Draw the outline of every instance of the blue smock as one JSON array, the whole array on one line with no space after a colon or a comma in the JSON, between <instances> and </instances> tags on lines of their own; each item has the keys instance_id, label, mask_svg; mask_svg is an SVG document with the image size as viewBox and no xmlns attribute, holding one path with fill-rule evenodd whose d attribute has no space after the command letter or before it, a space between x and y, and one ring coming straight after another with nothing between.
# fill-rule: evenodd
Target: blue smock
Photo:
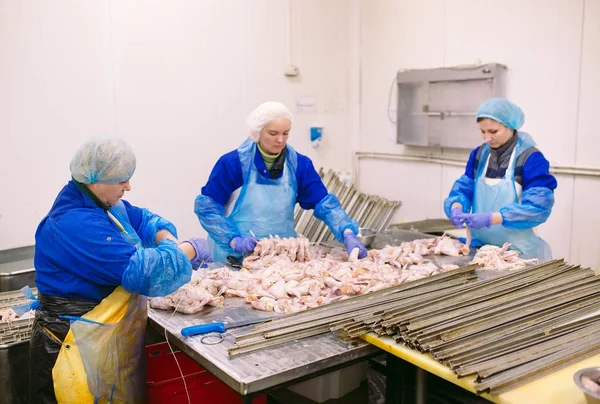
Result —
<instances>
[{"instance_id":1,"label":"blue smock","mask_svg":"<svg viewBox=\"0 0 600 404\"><path fill-rule=\"evenodd\" d=\"M517 143L512 152L509 165L502 179L486 179L487 164L490 153L490 147L488 143L483 146L481 157L474 183L474 192L472 210L475 213L496 212L505 213L507 208L514 204L520 204L522 197L520 186L515 182L514 175L516 158L526 150L536 145L529 134L519 131ZM543 259L551 259L551 250L549 245L534 233L533 228L512 228L501 225L493 225L489 228L471 229L472 237L483 244L502 245L507 242L511 244L510 248L518 251L521 255ZM553 201L552 197L548 210L552 207ZM547 199L542 202L550 203Z\"/></svg>"},{"instance_id":2,"label":"blue smock","mask_svg":"<svg viewBox=\"0 0 600 404\"><path fill-rule=\"evenodd\" d=\"M133 206L126 201L122 201L109 210L127 230L130 236L123 234L113 220L85 194L80 191L74 182L70 181L58 195L49 213L41 222L35 234L36 241L34 263L36 270L36 285L41 294L95 302L99 302L110 294L120 284L130 292L153 296L169 294L191 279L191 265L187 257L172 240L164 240L157 246L155 242L156 232L164 228L176 236L176 229L170 222L147 210Z\"/></svg>"},{"instance_id":3,"label":"blue smock","mask_svg":"<svg viewBox=\"0 0 600 404\"><path fill-rule=\"evenodd\" d=\"M213 169L208 182L195 202L195 211L204 229L208 232L211 251L215 262L222 261L229 255L240 256L232 251L230 243L233 238L239 236L250 236L253 232L258 238L276 234L282 237L292 237L296 235L294 228L294 208L297 201L303 209L314 209L314 215L327 224L336 238L342 242L344 230L349 229L358 234L358 224L349 218L335 195L328 194L327 190L309 158L298 153L288 144L283 170L277 178L272 178L254 141L247 139L238 149L221 157Z\"/></svg>"}]
</instances>

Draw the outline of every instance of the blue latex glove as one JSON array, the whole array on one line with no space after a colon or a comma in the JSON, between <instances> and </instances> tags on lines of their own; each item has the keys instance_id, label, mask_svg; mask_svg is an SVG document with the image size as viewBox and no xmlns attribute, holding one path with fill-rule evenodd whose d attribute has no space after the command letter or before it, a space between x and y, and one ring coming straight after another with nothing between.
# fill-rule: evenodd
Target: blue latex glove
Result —
<instances>
[{"instance_id":1,"label":"blue latex glove","mask_svg":"<svg viewBox=\"0 0 600 404\"><path fill-rule=\"evenodd\" d=\"M456 207L451 210L450 219L451 223L455 226L459 228L462 228L465 221L467 217L463 212L461 208Z\"/></svg>"},{"instance_id":2,"label":"blue latex glove","mask_svg":"<svg viewBox=\"0 0 600 404\"><path fill-rule=\"evenodd\" d=\"M201 266L206 267L206 265L201 265L208 262L212 262L212 258L207 240L200 238L194 238L184 241L191 244L194 249L196 254L194 258L190 261L192 265L192 270L197 270Z\"/></svg>"},{"instance_id":3,"label":"blue latex glove","mask_svg":"<svg viewBox=\"0 0 600 404\"><path fill-rule=\"evenodd\" d=\"M344 233L344 243L347 250L348 254L350 254L354 248L359 248L359 253L358 258L361 259L367 256L367 249L362 242L359 241L355 235L351 232Z\"/></svg>"},{"instance_id":4,"label":"blue latex glove","mask_svg":"<svg viewBox=\"0 0 600 404\"><path fill-rule=\"evenodd\" d=\"M250 236L244 236L242 237L235 237L233 240L233 250L238 253L244 254L252 252L256 246L257 242L257 238Z\"/></svg>"},{"instance_id":5,"label":"blue latex glove","mask_svg":"<svg viewBox=\"0 0 600 404\"><path fill-rule=\"evenodd\" d=\"M492 223L492 213L472 213L474 214L465 215L466 217L465 223L469 228L478 229L490 227Z\"/></svg>"}]
</instances>

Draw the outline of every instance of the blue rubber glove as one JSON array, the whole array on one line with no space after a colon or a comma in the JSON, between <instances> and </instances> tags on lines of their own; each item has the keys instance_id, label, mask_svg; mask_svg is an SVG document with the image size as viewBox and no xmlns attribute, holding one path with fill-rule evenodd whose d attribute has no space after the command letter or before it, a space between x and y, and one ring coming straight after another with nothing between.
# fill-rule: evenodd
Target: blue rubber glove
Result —
<instances>
[{"instance_id":1,"label":"blue rubber glove","mask_svg":"<svg viewBox=\"0 0 600 404\"><path fill-rule=\"evenodd\" d=\"M464 214L461 208L455 207L456 208L452 208L450 218L449 218L452 224L458 228L462 228L466 218L468 216Z\"/></svg>"},{"instance_id":2,"label":"blue rubber glove","mask_svg":"<svg viewBox=\"0 0 600 404\"><path fill-rule=\"evenodd\" d=\"M361 259L367 256L367 249L362 242L359 241L355 235L351 232L344 233L344 244L347 250L348 254L350 254L354 248L359 248L359 253L358 258Z\"/></svg>"},{"instance_id":3,"label":"blue rubber glove","mask_svg":"<svg viewBox=\"0 0 600 404\"><path fill-rule=\"evenodd\" d=\"M244 236L242 237L235 237L233 240L233 250L238 253L244 254L252 252L255 248L257 243L257 238L250 236Z\"/></svg>"},{"instance_id":4,"label":"blue rubber glove","mask_svg":"<svg viewBox=\"0 0 600 404\"><path fill-rule=\"evenodd\" d=\"M491 226L492 222L492 213L472 213L474 214L465 215L466 217L465 224L466 222L467 227L475 229L487 228Z\"/></svg>"},{"instance_id":5,"label":"blue rubber glove","mask_svg":"<svg viewBox=\"0 0 600 404\"><path fill-rule=\"evenodd\" d=\"M205 267L207 266L202 264L208 262L212 262L212 259L209 246L207 240L200 238L193 238L185 241L192 245L196 253L195 257L190 261L192 265L192 270L197 270L200 266Z\"/></svg>"}]
</instances>

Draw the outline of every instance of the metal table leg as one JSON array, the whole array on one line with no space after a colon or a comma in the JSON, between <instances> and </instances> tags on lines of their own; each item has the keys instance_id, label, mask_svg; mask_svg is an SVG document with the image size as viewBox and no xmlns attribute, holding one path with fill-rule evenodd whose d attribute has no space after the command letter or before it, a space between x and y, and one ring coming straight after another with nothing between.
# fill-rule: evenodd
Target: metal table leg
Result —
<instances>
[{"instance_id":1,"label":"metal table leg","mask_svg":"<svg viewBox=\"0 0 600 404\"><path fill-rule=\"evenodd\" d=\"M417 367L413 365L414 371L416 371L415 398L415 404L426 404L427 400L427 372L421 368Z\"/></svg>"},{"instance_id":2,"label":"metal table leg","mask_svg":"<svg viewBox=\"0 0 600 404\"><path fill-rule=\"evenodd\" d=\"M426 384L427 372L420 368L389 353L386 360L386 404L393 404L410 403L425 404L427 400L427 386Z\"/></svg>"}]
</instances>

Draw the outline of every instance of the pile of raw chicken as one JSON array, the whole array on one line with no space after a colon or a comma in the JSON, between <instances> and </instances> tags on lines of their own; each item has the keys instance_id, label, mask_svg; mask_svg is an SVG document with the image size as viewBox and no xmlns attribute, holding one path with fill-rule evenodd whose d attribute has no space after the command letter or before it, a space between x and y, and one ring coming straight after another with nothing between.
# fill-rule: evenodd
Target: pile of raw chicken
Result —
<instances>
[{"instance_id":1,"label":"pile of raw chicken","mask_svg":"<svg viewBox=\"0 0 600 404\"><path fill-rule=\"evenodd\" d=\"M6 309L4 309L0 310L0 323L10 323L15 320L20 319L31 318L35 317L35 310L30 310L29 312L25 313L20 317L19 317L15 311L10 308Z\"/></svg>"},{"instance_id":2,"label":"pile of raw chicken","mask_svg":"<svg viewBox=\"0 0 600 404\"><path fill-rule=\"evenodd\" d=\"M225 297L241 297L255 309L283 313L293 313L353 296L360 295L458 268L454 265L437 266L425 258L432 254L453 256L468 255L469 247L447 236L405 242L398 246L389 246L379 250L370 250L367 257L358 260L358 249L353 250L350 255L340 248L335 248L330 251L310 245L309 240L301 236L297 238L283 238L273 237L259 241L252 255L244 258L242 270L238 271L222 268L197 272L191 281L170 295L151 299L150 304L152 308L177 311L190 314L200 311L206 306L222 306Z\"/></svg>"},{"instance_id":3,"label":"pile of raw chicken","mask_svg":"<svg viewBox=\"0 0 600 404\"><path fill-rule=\"evenodd\" d=\"M501 247L490 245L485 245L480 248L471 263L481 264L485 270L486 269L500 271L513 271L523 269L529 264L533 264L537 263L537 259L524 259L519 257L517 251L509 250L510 244L506 243Z\"/></svg>"}]
</instances>

